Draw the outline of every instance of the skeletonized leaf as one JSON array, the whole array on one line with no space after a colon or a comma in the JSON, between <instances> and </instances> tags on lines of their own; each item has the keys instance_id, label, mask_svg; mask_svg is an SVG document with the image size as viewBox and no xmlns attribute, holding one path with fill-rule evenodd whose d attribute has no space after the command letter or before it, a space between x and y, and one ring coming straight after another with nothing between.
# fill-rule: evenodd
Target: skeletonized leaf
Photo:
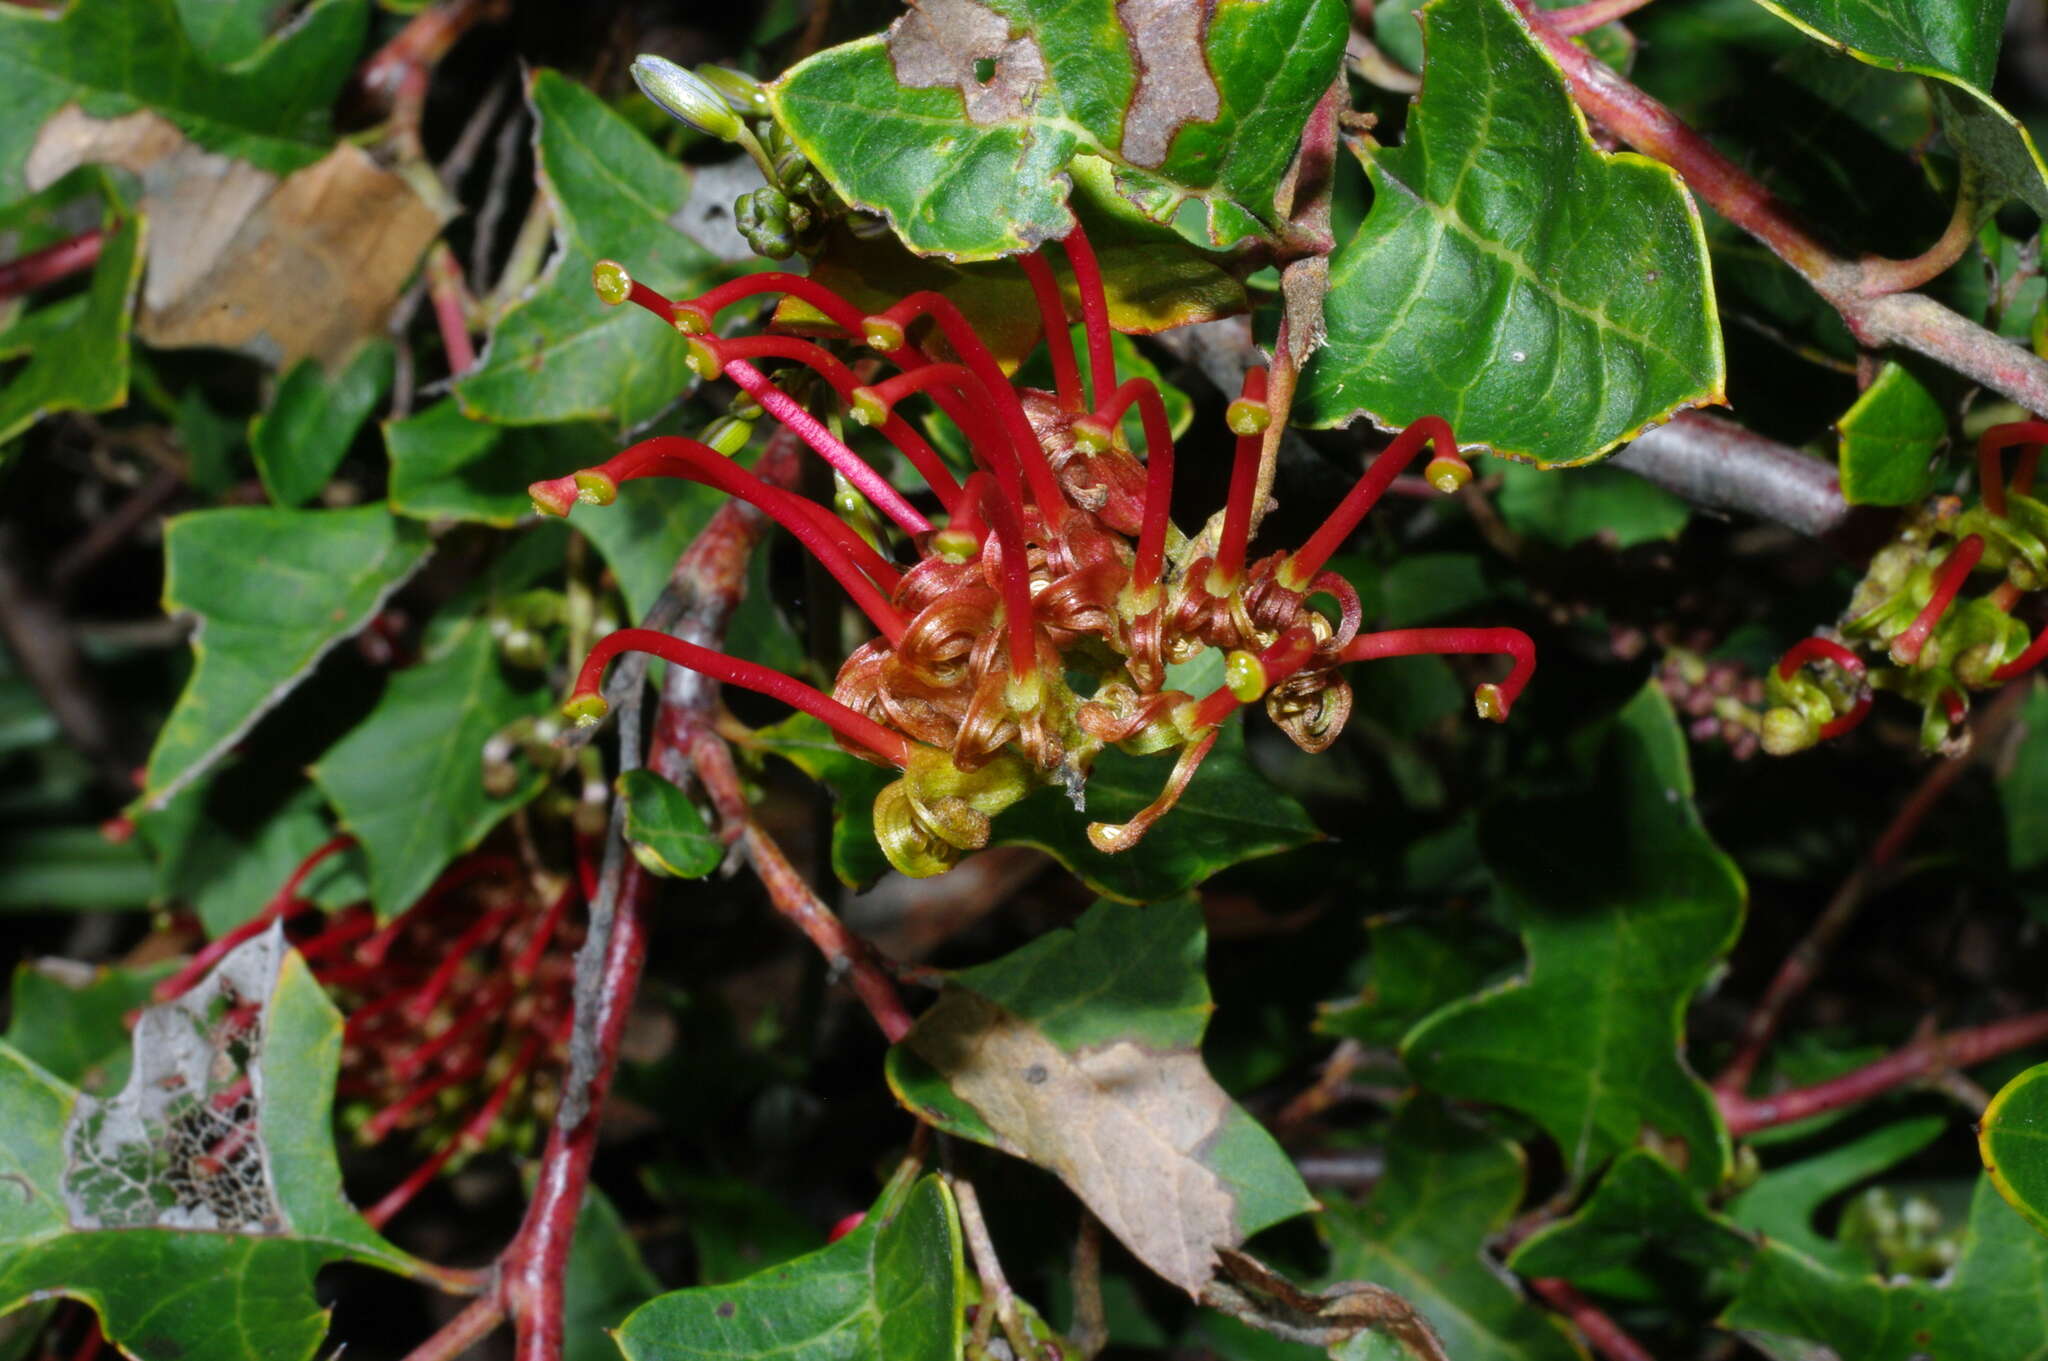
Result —
<instances>
[{"instance_id":1,"label":"skeletonized leaf","mask_svg":"<svg viewBox=\"0 0 2048 1361\"><path fill-rule=\"evenodd\" d=\"M298 684L328 650L363 627L424 559L431 546L423 527L396 518L380 505L345 510L313 511L232 508L194 512L171 520L166 531L165 611L196 614L194 670L159 735L148 766L145 800L157 807L211 764Z\"/></svg>"},{"instance_id":2,"label":"skeletonized leaf","mask_svg":"<svg viewBox=\"0 0 2048 1361\"><path fill-rule=\"evenodd\" d=\"M670 1292L637 1309L616 1332L627 1361L726 1361L741 1357L774 1357L782 1361L957 1361L964 1338L963 1319L967 1290L960 1226L952 1195L940 1177L928 1176L912 1184L891 1184L857 1229L831 1245L739 1281Z\"/></svg>"},{"instance_id":3,"label":"skeletonized leaf","mask_svg":"<svg viewBox=\"0 0 2048 1361\"><path fill-rule=\"evenodd\" d=\"M1161 1276L1195 1295L1209 1279L1220 1248L1236 1246L1261 1229L1315 1206L1278 1144L1210 1077L1199 1052L1212 1004L1202 972L1205 936L1198 904L1183 898L1140 907L1098 901L1071 929L1054 932L997 961L952 974L940 999L889 1054L888 1080L905 1106L939 1128L1026 1159L1056 1173L1133 1254Z\"/></svg>"},{"instance_id":4,"label":"skeletonized leaf","mask_svg":"<svg viewBox=\"0 0 2048 1361\"><path fill-rule=\"evenodd\" d=\"M144 1011L136 1026L132 1070L120 1093L103 1097L79 1092L4 1042L0 1052L0 1314L45 1292L71 1295L93 1306L109 1338L140 1361L286 1361L313 1356L326 1329L326 1314L313 1293L314 1274L326 1263L346 1259L417 1277L430 1270L378 1237L343 1198L329 1113L341 1036L341 1018L275 928L232 951L208 978L181 999Z\"/></svg>"},{"instance_id":5,"label":"skeletonized leaf","mask_svg":"<svg viewBox=\"0 0 2048 1361\"><path fill-rule=\"evenodd\" d=\"M1430 55L1421 92L1400 147L1358 147L1375 192L1364 226L1331 259L1327 343L1304 372L1294 411L1306 425L1343 425L1364 414L1383 427L1400 428L1429 413L1448 419L1459 440L1544 466L1588 463L1681 408L1723 401L1724 355L1698 210L1671 169L1635 154L1598 151L1554 64L1504 0L1433 0L1421 10Z\"/></svg>"}]
</instances>

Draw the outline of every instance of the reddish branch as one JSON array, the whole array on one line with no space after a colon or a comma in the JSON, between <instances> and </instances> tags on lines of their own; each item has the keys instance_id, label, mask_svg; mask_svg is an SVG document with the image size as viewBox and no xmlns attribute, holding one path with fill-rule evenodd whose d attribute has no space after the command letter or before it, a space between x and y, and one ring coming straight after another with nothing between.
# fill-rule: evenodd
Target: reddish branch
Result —
<instances>
[{"instance_id":1,"label":"reddish branch","mask_svg":"<svg viewBox=\"0 0 2048 1361\"><path fill-rule=\"evenodd\" d=\"M1911 1082L1931 1078L2048 1041L2048 1011L2035 1013L1944 1035L1931 1035L1915 1041L1893 1054L1837 1078L1810 1086L1752 1098L1724 1091L1717 1094L1721 1113L1732 1134L1740 1135L1797 1121L1874 1098Z\"/></svg>"},{"instance_id":2,"label":"reddish branch","mask_svg":"<svg viewBox=\"0 0 2048 1361\"><path fill-rule=\"evenodd\" d=\"M1763 184L1734 163L1659 102L1587 53L1529 0L1515 0L1526 23L1563 70L1577 104L1624 142L1674 168L1700 197L1787 262L1838 311L1861 343L1873 347L1894 344L1922 353L2035 411L2048 410L2048 363L1922 295L1903 292L1941 274L1969 245L1970 186L1964 186L1956 220L1931 250L1909 261L1843 258L1819 242Z\"/></svg>"},{"instance_id":3,"label":"reddish branch","mask_svg":"<svg viewBox=\"0 0 2048 1361\"><path fill-rule=\"evenodd\" d=\"M87 270L97 262L103 246L104 231L95 229L0 265L0 303Z\"/></svg>"},{"instance_id":4,"label":"reddish branch","mask_svg":"<svg viewBox=\"0 0 2048 1361\"><path fill-rule=\"evenodd\" d=\"M1967 759L1940 760L1897 812L1863 860L1842 883L1812 927L1788 955L1743 1027L1735 1057L1713 1083L1723 1102L1740 1099L1792 1002L1814 981L1836 941L1874 888L1884 881L1931 811L1971 764ZM1985 710L1973 733L1973 750L1984 751L1993 745L1992 739L2015 719L2030 687L2008 685Z\"/></svg>"},{"instance_id":5,"label":"reddish branch","mask_svg":"<svg viewBox=\"0 0 2048 1361\"><path fill-rule=\"evenodd\" d=\"M1572 1321L1586 1337L1597 1353L1607 1361L1652 1361L1651 1354L1569 1282L1554 1278L1532 1278L1527 1281L1532 1291Z\"/></svg>"}]
</instances>

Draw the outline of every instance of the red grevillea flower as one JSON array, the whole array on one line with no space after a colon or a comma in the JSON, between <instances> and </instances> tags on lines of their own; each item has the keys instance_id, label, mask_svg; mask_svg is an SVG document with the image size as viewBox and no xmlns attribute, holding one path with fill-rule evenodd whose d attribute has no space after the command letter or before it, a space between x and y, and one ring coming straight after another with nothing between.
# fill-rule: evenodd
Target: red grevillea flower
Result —
<instances>
[{"instance_id":1,"label":"red grevillea flower","mask_svg":"<svg viewBox=\"0 0 2048 1361\"><path fill-rule=\"evenodd\" d=\"M1253 369L1226 419L1238 439L1227 505L1218 522L1190 537L1169 523L1174 461L1165 407L1152 382L1117 376L1100 271L1079 227L1064 241L1086 339L1086 386L1060 288L1042 252L1021 260L1041 313L1055 390L1016 386L966 318L946 297L924 291L870 314L808 277L755 273L684 301L666 299L608 260L595 267L594 286L607 304L633 302L677 329L701 378L729 378L872 502L916 555L909 563L873 546L824 506L763 482L704 443L672 436L644 441L598 467L532 485L537 509L564 516L576 502L609 503L621 482L652 476L692 479L747 500L796 537L843 587L878 635L846 659L829 696L782 674L647 630L625 629L602 640L584 663L564 711L588 723L605 714L600 683L611 658L634 649L777 698L826 722L850 752L903 772L876 800L876 832L891 862L909 875L935 874L989 839L991 817L1040 785L1060 783L1080 805L1090 765L1103 748L1181 752L1158 800L1123 825L1091 824L1089 838L1104 852L1130 847L1181 796L1233 710L1256 700L1299 746L1317 752L1335 740L1352 706L1343 663L1419 653L1497 653L1513 659L1509 675L1477 692L1480 715L1504 721L1535 667L1532 642L1517 629L1427 629L1363 635L1357 592L1324 564L1426 445L1428 481L1451 492L1471 477L1445 421L1426 416L1396 437L1302 548L1246 561L1267 411L1264 370ZM932 519L755 362L770 360L806 371L919 472L942 514ZM789 335L719 336L718 315L741 301L775 296L797 298L895 369L883 378L876 360ZM975 467L960 478L898 409L911 397L929 398L967 440ZM1226 683L1204 697L1166 688L1167 668L1211 647L1226 653ZM1145 436L1142 462L1125 444L1120 424L1134 406ZM1308 604L1317 595L1334 602L1334 619Z\"/></svg>"}]
</instances>

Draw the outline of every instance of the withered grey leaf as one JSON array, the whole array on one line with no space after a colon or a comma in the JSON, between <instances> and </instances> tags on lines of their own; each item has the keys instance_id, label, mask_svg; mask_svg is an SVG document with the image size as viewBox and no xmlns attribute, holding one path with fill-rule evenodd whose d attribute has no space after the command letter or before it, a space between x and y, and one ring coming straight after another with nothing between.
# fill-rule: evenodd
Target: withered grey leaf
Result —
<instances>
[{"instance_id":1,"label":"withered grey leaf","mask_svg":"<svg viewBox=\"0 0 2048 1361\"><path fill-rule=\"evenodd\" d=\"M1118 0L1118 17L1128 34L1139 81L1124 121L1121 155L1132 165L1150 169L1165 162L1174 134L1187 122L1207 122L1217 118L1221 108L1220 93L1204 56L1205 31L1214 0Z\"/></svg>"},{"instance_id":2,"label":"withered grey leaf","mask_svg":"<svg viewBox=\"0 0 2048 1361\"><path fill-rule=\"evenodd\" d=\"M906 88L959 88L971 123L986 124L1022 117L1029 111L1045 78L1044 60L1036 39L1026 34L1012 38L1008 19L974 0L911 0L912 8L889 28L886 39L896 80Z\"/></svg>"}]
</instances>

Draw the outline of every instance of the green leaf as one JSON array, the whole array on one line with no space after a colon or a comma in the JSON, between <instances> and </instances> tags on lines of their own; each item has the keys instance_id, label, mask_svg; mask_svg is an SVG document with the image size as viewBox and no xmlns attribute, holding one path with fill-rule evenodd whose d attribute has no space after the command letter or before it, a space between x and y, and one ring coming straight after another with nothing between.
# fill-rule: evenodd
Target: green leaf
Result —
<instances>
[{"instance_id":1,"label":"green leaf","mask_svg":"<svg viewBox=\"0 0 2048 1361\"><path fill-rule=\"evenodd\" d=\"M1749 1259L1754 1243L1711 1212L1683 1176L1650 1151L1634 1148L1622 1154L1606 1173L1592 1197L1569 1217L1549 1225L1524 1241L1508 1259L1509 1269L1526 1277L1557 1277L1583 1282L1614 1268L1634 1265L1652 1244L1693 1265L1709 1268L1735 1266Z\"/></svg>"},{"instance_id":2,"label":"green leaf","mask_svg":"<svg viewBox=\"0 0 2048 1361\"><path fill-rule=\"evenodd\" d=\"M1345 7L1334 0L1224 0L1205 11L1167 5L1138 19L1113 1L966 0L901 18L887 33L826 50L791 69L768 90L778 119L835 190L852 204L885 215L911 250L968 261L1025 251L1070 230L1068 167L1077 155L1092 154L1114 165L1119 190L1157 221L1172 222L1190 200L1206 210L1206 227L1181 228L1217 246L1277 233L1285 226L1278 197L1308 114L1338 73L1347 28Z\"/></svg>"},{"instance_id":3,"label":"green leaf","mask_svg":"<svg viewBox=\"0 0 2048 1361\"><path fill-rule=\"evenodd\" d=\"M2024 873L2048 862L2048 689L2035 680L2024 681L2031 686L2022 715L2022 733L1999 782L1999 797L2004 816L2009 864L2015 872Z\"/></svg>"},{"instance_id":4,"label":"green leaf","mask_svg":"<svg viewBox=\"0 0 2048 1361\"><path fill-rule=\"evenodd\" d=\"M1487 468L1503 477L1495 502L1505 520L1515 531L1565 549L1592 538L1614 549L1625 549L1649 542L1675 539L1690 520L1691 508L1686 501L1619 467L1593 467L1570 470L1545 470L1502 459Z\"/></svg>"},{"instance_id":5,"label":"green leaf","mask_svg":"<svg viewBox=\"0 0 2048 1361\"><path fill-rule=\"evenodd\" d=\"M0 835L0 911L95 910L145 907L153 897L154 875L139 846L131 842L118 844L108 841L96 827L58 827Z\"/></svg>"},{"instance_id":6,"label":"green leaf","mask_svg":"<svg viewBox=\"0 0 2048 1361\"><path fill-rule=\"evenodd\" d=\"M1866 1267L1833 1268L1785 1242L1767 1241L1741 1280L1739 1292L1719 1322L1760 1340L1797 1339L1827 1347L1834 1355L1859 1361L1904 1361L1931 1356L1943 1361L2035 1361L2048 1354L2048 1316L2041 1308L2042 1280L2048 1280L2048 1241L2001 1198L1987 1176L1976 1182L1960 1259L1939 1285L1908 1277L1882 1278Z\"/></svg>"},{"instance_id":7,"label":"green leaf","mask_svg":"<svg viewBox=\"0 0 2048 1361\"><path fill-rule=\"evenodd\" d=\"M2002 1088L1984 1112L1978 1131L1980 1153L1987 1173L1998 1192L2037 1230L2048 1234L2048 1064L2039 1064L2021 1073Z\"/></svg>"},{"instance_id":8,"label":"green leaf","mask_svg":"<svg viewBox=\"0 0 2048 1361\"><path fill-rule=\"evenodd\" d=\"M649 1167L643 1175L650 1191L665 1204L681 1210L695 1255L699 1282L715 1284L739 1280L766 1267L777 1265L821 1247L825 1235L770 1190L732 1175L692 1175L674 1163L667 1163Z\"/></svg>"},{"instance_id":9,"label":"green leaf","mask_svg":"<svg viewBox=\"0 0 2048 1361\"><path fill-rule=\"evenodd\" d=\"M571 423L519 429L470 419L452 398L383 428L391 461L389 496L392 509L401 515L424 520L454 519L508 528L533 512L528 485L600 463L616 451L616 443L595 426Z\"/></svg>"},{"instance_id":10,"label":"green leaf","mask_svg":"<svg viewBox=\"0 0 2048 1361\"><path fill-rule=\"evenodd\" d=\"M474 847L502 818L537 794L547 781L544 771L528 771L511 792L498 798L486 793L482 778L482 746L496 731L547 707L544 693L522 694L505 679L494 641L484 629L471 629L439 657L395 674L377 707L312 768L313 778L368 856L371 899L379 914L388 918L414 903L452 859Z\"/></svg>"},{"instance_id":11,"label":"green leaf","mask_svg":"<svg viewBox=\"0 0 2048 1361\"><path fill-rule=\"evenodd\" d=\"M89 967L68 961L47 959L22 963L14 973L10 995L12 1015L3 1040L19 1055L59 1080L99 1096L125 1083L131 1056L128 1015L147 1005L154 986L175 967L169 960L138 968Z\"/></svg>"},{"instance_id":12,"label":"green leaf","mask_svg":"<svg viewBox=\"0 0 2048 1361\"><path fill-rule=\"evenodd\" d=\"M1680 1051L1685 1009L1740 930L1745 893L1741 876L1704 831L1694 808L1684 735L1662 693L1651 685L1592 736L1589 777L1578 789L1490 808L1481 823L1481 846L1524 936L1530 962L1523 980L1452 1005L1422 1024L1403 1043L1403 1057L1421 1084L1450 1096L1495 1102L1529 1114L1556 1139L1570 1175L1580 1179L1618 1152L1650 1136L1672 1148L1695 1186L1714 1187L1729 1164L1729 1140L1707 1089L1684 1064Z\"/></svg>"},{"instance_id":13,"label":"green leaf","mask_svg":"<svg viewBox=\"0 0 2048 1361\"><path fill-rule=\"evenodd\" d=\"M679 479L641 479L622 485L612 506L590 508L572 516L572 525L597 549L617 579L632 619L644 618L667 584L678 558L728 498L714 489Z\"/></svg>"},{"instance_id":14,"label":"green leaf","mask_svg":"<svg viewBox=\"0 0 2048 1361\"><path fill-rule=\"evenodd\" d=\"M331 1130L331 1100L341 1041L341 1017L275 928L232 951L208 978L181 999L147 1011L136 1027L133 1069L122 1093L106 1098L81 1093L7 1044L0 1043L0 1199L0 1313L46 1293L84 1299L99 1315L109 1338L139 1361L283 1361L314 1356L327 1325L314 1291L314 1275L324 1264L345 1259L416 1277L430 1271L377 1236L344 1199ZM224 1020L233 1000L261 1003L250 1032L234 1032Z\"/></svg>"},{"instance_id":15,"label":"green leaf","mask_svg":"<svg viewBox=\"0 0 2048 1361\"><path fill-rule=\"evenodd\" d=\"M1203 971L1206 938L1199 905L1190 897L1138 907L1098 901L1071 928L1053 932L996 961L953 973L940 996L888 1055L888 1081L906 1108L941 1130L989 1145L1053 1171L1133 1254L1159 1275L1195 1295L1211 1276L1217 1250L1315 1206L1292 1164L1264 1129L1220 1088L1203 1064L1199 1047L1213 1006Z\"/></svg>"},{"instance_id":16,"label":"green leaf","mask_svg":"<svg viewBox=\"0 0 2048 1361\"><path fill-rule=\"evenodd\" d=\"M394 346L386 339L366 342L332 379L314 359L301 360L282 381L269 408L254 419L248 436L258 474L274 505L298 507L318 494L340 463L363 423L389 390L393 374Z\"/></svg>"},{"instance_id":17,"label":"green leaf","mask_svg":"<svg viewBox=\"0 0 2048 1361\"><path fill-rule=\"evenodd\" d=\"M1935 106L1952 143L1986 172L1998 193L2021 198L2038 213L2048 213L2048 172L2028 128L1991 97L2000 39L2008 7L2004 0L1756 0L1762 6L1812 36L1872 66L1922 75L1934 81Z\"/></svg>"},{"instance_id":18,"label":"green leaf","mask_svg":"<svg viewBox=\"0 0 2048 1361\"><path fill-rule=\"evenodd\" d=\"M1418 1096L1403 1107L1388 1136L1386 1173L1365 1205L1332 1205L1319 1221L1331 1252L1330 1281L1365 1280L1397 1291L1429 1319L1450 1355L1460 1361L1573 1361L1581 1355L1553 1317L1529 1304L1486 1258L1486 1242L1506 1225L1525 1192L1525 1164L1519 1147L1461 1119L1430 1098Z\"/></svg>"},{"instance_id":19,"label":"green leaf","mask_svg":"<svg viewBox=\"0 0 2048 1361\"><path fill-rule=\"evenodd\" d=\"M1043 788L995 818L992 845L1031 845L1048 852L1102 896L1130 903L1153 901L1184 892L1230 866L1302 845L1318 838L1317 828L1301 805L1267 781L1247 757L1242 723L1226 724L1214 748L1175 807L1135 847L1110 856L1093 848L1084 831L1090 821L1121 823L1156 799L1174 758L1170 752L1140 758L1112 749L1101 753L1086 783L1087 812L1076 811L1062 788Z\"/></svg>"},{"instance_id":20,"label":"green leaf","mask_svg":"<svg viewBox=\"0 0 2048 1361\"><path fill-rule=\"evenodd\" d=\"M860 1226L833 1245L731 1284L704 1286L665 1294L636 1310L618 1330L617 1340L628 1361L727 1361L740 1357L774 1357L782 1361L957 1361L964 1338L963 1318L968 1288L957 1209L943 1179L929 1175L905 1190L898 1184L886 1189Z\"/></svg>"},{"instance_id":21,"label":"green leaf","mask_svg":"<svg viewBox=\"0 0 2048 1361\"><path fill-rule=\"evenodd\" d=\"M478 420L519 426L571 420L604 421L621 430L645 421L694 385L683 344L670 328L635 306L607 307L597 299L590 284L591 268L600 258L617 258L645 283L671 296L690 296L718 265L709 253L666 225L689 197L688 175L587 88L550 70L532 76L527 93L538 127L535 146L540 187L557 214L557 251L546 275L530 296L503 314L477 367L454 385L463 413Z\"/></svg>"},{"instance_id":22,"label":"green leaf","mask_svg":"<svg viewBox=\"0 0 2048 1361\"><path fill-rule=\"evenodd\" d=\"M609 1334L630 1312L660 1292L660 1284L644 1262L637 1245L610 1199L596 1186L589 1187L578 1215L563 1286L563 1361L616 1361L618 1351Z\"/></svg>"},{"instance_id":23,"label":"green leaf","mask_svg":"<svg viewBox=\"0 0 2048 1361\"><path fill-rule=\"evenodd\" d=\"M1844 499L1855 505L1903 506L1920 501L1932 488L1934 476L1933 457L1948 434L1948 421L1938 401L1908 369L1894 362L1886 362L1877 377L1836 424L1840 439L1840 483Z\"/></svg>"},{"instance_id":24,"label":"green leaf","mask_svg":"<svg viewBox=\"0 0 2048 1361\"><path fill-rule=\"evenodd\" d=\"M203 146L281 174L310 164L326 150L328 114L362 47L369 12L365 0L318 0L290 27L230 68L210 61L183 27L175 0L73 0L58 13L14 5L0 6L0 204L20 196L26 159L45 120L66 104L77 103L91 117L107 119L145 109L167 118Z\"/></svg>"},{"instance_id":25,"label":"green leaf","mask_svg":"<svg viewBox=\"0 0 2048 1361\"><path fill-rule=\"evenodd\" d=\"M1772 1170L1728 1204L1728 1215L1735 1224L1836 1270L1857 1271L1868 1266L1854 1248L1822 1237L1814 1227L1814 1220L1824 1203L1860 1182L1881 1173L1927 1146L1941 1134L1944 1122L1937 1117L1923 1117L1882 1126L1837 1147Z\"/></svg>"},{"instance_id":26,"label":"green leaf","mask_svg":"<svg viewBox=\"0 0 2048 1361\"><path fill-rule=\"evenodd\" d=\"M165 612L189 611L198 618L193 638L194 668L150 755L144 799L156 807L205 770L299 683L329 650L367 624L426 557L430 546L425 530L378 506L332 511L232 508L189 513L171 520L166 531Z\"/></svg>"},{"instance_id":27,"label":"green leaf","mask_svg":"<svg viewBox=\"0 0 2048 1361\"><path fill-rule=\"evenodd\" d=\"M872 811L875 798L896 774L852 755L839 746L826 724L811 715L796 712L787 720L755 729L743 745L780 756L832 790L835 801L831 853L833 872L846 886L857 887L874 882L891 868L874 835Z\"/></svg>"},{"instance_id":28,"label":"green leaf","mask_svg":"<svg viewBox=\"0 0 2048 1361\"><path fill-rule=\"evenodd\" d=\"M1379 1045L1395 1044L1419 1019L1478 990L1490 975L1510 962L1491 935L1478 930L1467 920L1398 919L1380 918L1369 923L1372 977L1356 1000L1324 1007L1317 1021L1319 1031Z\"/></svg>"},{"instance_id":29,"label":"green leaf","mask_svg":"<svg viewBox=\"0 0 2048 1361\"><path fill-rule=\"evenodd\" d=\"M716 869L725 856L725 844L707 825L702 813L682 789L650 770L640 769L622 773L617 782L618 793L626 802L626 836L636 849L646 851L669 876L699 879Z\"/></svg>"},{"instance_id":30,"label":"green leaf","mask_svg":"<svg viewBox=\"0 0 2048 1361\"><path fill-rule=\"evenodd\" d=\"M1328 342L1304 372L1294 411L1304 425L1343 425L1364 413L1382 427L1398 429L1429 413L1448 419L1459 439L1544 466L1589 463L1679 409L1723 400L1724 358L1699 214L1672 170L1637 155L1597 151L1556 67L1503 0L1433 0L1421 10L1430 53L1421 94L1400 147L1359 146L1375 195L1365 224L1332 258Z\"/></svg>"},{"instance_id":31,"label":"green leaf","mask_svg":"<svg viewBox=\"0 0 2048 1361\"><path fill-rule=\"evenodd\" d=\"M136 819L138 835L154 849L158 863L156 900L183 903L195 910L207 935L217 937L249 920L268 903L298 866L313 852L336 835L319 792L294 772L288 787L229 758L210 777L189 785L162 808ZM359 853L340 851L317 865L300 888L303 897L331 906L359 899L362 880L353 862Z\"/></svg>"},{"instance_id":32,"label":"green leaf","mask_svg":"<svg viewBox=\"0 0 2048 1361\"><path fill-rule=\"evenodd\" d=\"M176 0L179 19L188 39L204 59L217 66L231 65L248 57L260 47L279 11L274 0Z\"/></svg>"},{"instance_id":33,"label":"green leaf","mask_svg":"<svg viewBox=\"0 0 2048 1361\"><path fill-rule=\"evenodd\" d=\"M26 355L26 362L0 386L0 446L45 414L68 410L95 412L122 406L128 399L130 333L134 301L141 276L143 219L122 201L108 176L93 171L85 178L99 189L105 204L99 229L104 233L100 255L85 291L31 311L0 330L0 373L13 366L5 362ZM70 178L17 211L0 214L0 228L16 225L34 212L72 195L77 179ZM6 16L24 11L0 6L0 73L5 71ZM0 110L5 110L4 75L0 75ZM0 112L0 147L6 137L4 112Z\"/></svg>"}]
</instances>

